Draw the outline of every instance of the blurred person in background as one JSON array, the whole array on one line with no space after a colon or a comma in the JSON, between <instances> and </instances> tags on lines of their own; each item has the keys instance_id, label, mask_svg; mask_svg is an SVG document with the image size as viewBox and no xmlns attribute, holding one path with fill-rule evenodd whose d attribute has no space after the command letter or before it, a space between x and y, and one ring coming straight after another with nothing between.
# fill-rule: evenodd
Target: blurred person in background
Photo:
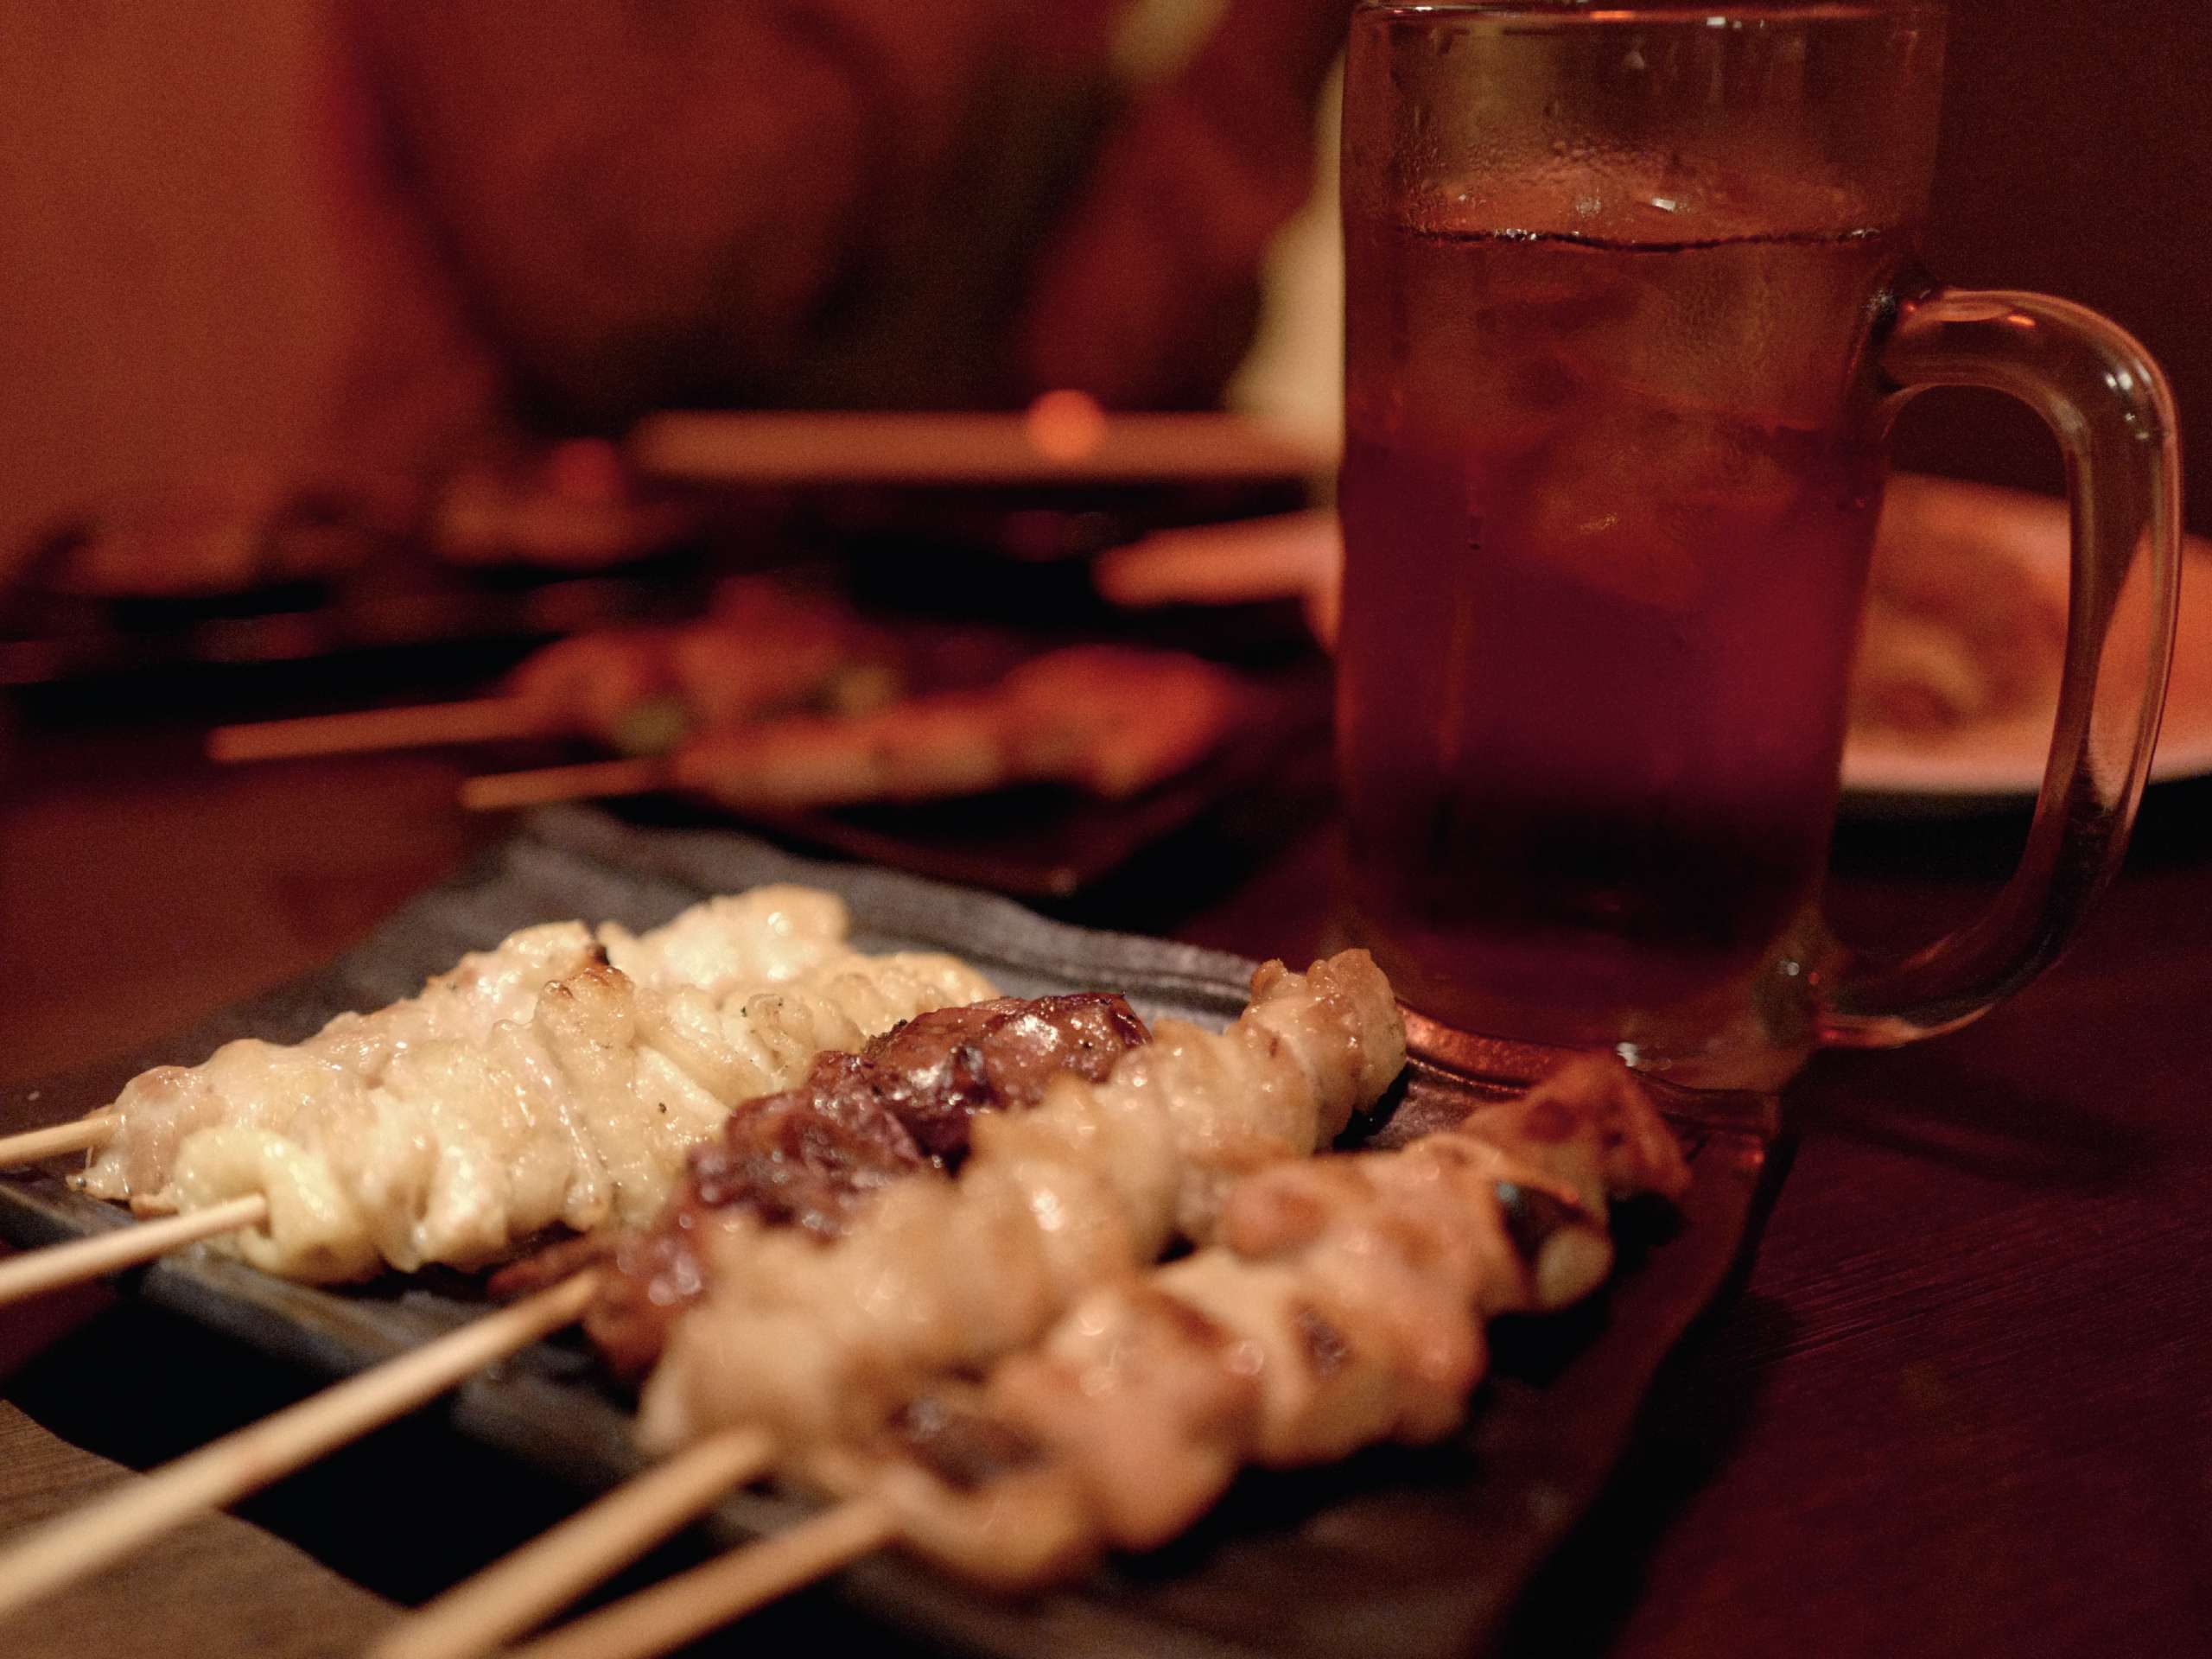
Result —
<instances>
[{"instance_id":1,"label":"blurred person in background","mask_svg":"<svg viewBox=\"0 0 2212 1659\"><path fill-rule=\"evenodd\" d=\"M125 491L204 497L208 514L251 513L290 480L420 480L499 453L515 434L612 433L658 404L974 407L1070 384L1120 406L1207 404L1249 335L1261 259L1287 251L1269 344L1238 379L1243 398L1332 435L1338 320L1334 219L1325 193L1281 238L1314 171L1314 94L1340 44L1351 0L230 0L221 6L0 0L0 582L18 568L42 529ZM1951 84L1929 254L1953 281L2036 286L2084 301L2136 330L2165 364L2187 411L2212 392L2212 338L2195 324L2212 264L2204 209L2212 148L2184 142L2212 53L2196 0L2139 0L2127 29L2160 50L2111 52L2111 19L2062 0L1954 0ZM1992 394L1944 394L1907 413L1903 463L2054 490L2056 454L2024 411ZM2212 528L2212 446L2189 454L2192 523Z\"/></svg>"},{"instance_id":2,"label":"blurred person in background","mask_svg":"<svg viewBox=\"0 0 2212 1659\"><path fill-rule=\"evenodd\" d=\"M1351 0L543 0L530 5L368 0L324 7L247 0L213 8L0 0L0 103L11 111L1 164L0 576L39 528L115 493L156 489L236 512L298 479L416 478L493 448L511 433L613 433L655 406L1002 407L1067 385L1120 408L1208 405L1250 344L1262 257L1311 189L1316 96L1340 46Z\"/></svg>"}]
</instances>

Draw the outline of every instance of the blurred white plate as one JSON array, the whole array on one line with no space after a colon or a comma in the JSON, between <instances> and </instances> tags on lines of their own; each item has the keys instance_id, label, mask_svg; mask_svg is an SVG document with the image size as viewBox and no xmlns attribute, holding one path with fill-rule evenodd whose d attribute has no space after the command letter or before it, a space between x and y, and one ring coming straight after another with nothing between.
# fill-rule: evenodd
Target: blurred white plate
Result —
<instances>
[{"instance_id":1,"label":"blurred white plate","mask_svg":"<svg viewBox=\"0 0 2212 1659\"><path fill-rule=\"evenodd\" d=\"M2031 711L1933 737L1855 729L1847 741L1843 780L1847 809L1866 815L1921 816L1972 811L2031 799L2040 785L2055 715L2055 700ZM1943 545L1967 538L2016 566L2023 581L2037 583L2063 607L2069 556L2069 513L2060 499L1936 479L1900 474L1889 490L1881 535L1885 542L1927 540L1933 556L1942 556ZM2152 766L2154 782L2212 774L2212 544L2191 537L2185 557L2179 636L2164 724Z\"/></svg>"},{"instance_id":2,"label":"blurred white plate","mask_svg":"<svg viewBox=\"0 0 2212 1659\"><path fill-rule=\"evenodd\" d=\"M1317 638L1332 646L1342 547L1333 512L1325 511L1169 531L1103 556L1095 569L1097 588L1109 600L1131 608L1302 599ZM2039 787L2055 716L2055 664L2051 693L2042 707L1935 735L1855 729L1847 741L1843 778L1846 810L1862 816L1933 816L1965 813L2030 801ZM1901 474L1890 482L1881 532L1885 548L1907 553L1924 547L1931 561L1967 556L1980 576L2007 565L2048 594L2054 613L2065 610L2069 536L2067 505L2053 497ZM2184 563L2179 637L2164 726L2152 769L2156 782L2212 774L2212 543L2191 537Z\"/></svg>"}]
</instances>

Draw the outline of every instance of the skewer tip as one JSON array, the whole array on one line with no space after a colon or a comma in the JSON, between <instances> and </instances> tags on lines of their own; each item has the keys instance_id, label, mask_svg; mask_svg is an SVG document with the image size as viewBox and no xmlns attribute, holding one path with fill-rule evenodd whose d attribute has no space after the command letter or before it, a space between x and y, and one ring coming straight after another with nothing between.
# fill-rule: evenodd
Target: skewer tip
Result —
<instances>
[{"instance_id":1,"label":"skewer tip","mask_svg":"<svg viewBox=\"0 0 2212 1659\"><path fill-rule=\"evenodd\" d=\"M116 1131L119 1120L111 1116L93 1116L49 1128L0 1137L0 1170L20 1167L71 1153L90 1151L105 1145Z\"/></svg>"},{"instance_id":2,"label":"skewer tip","mask_svg":"<svg viewBox=\"0 0 2212 1659\"><path fill-rule=\"evenodd\" d=\"M0 1264L0 1306L115 1274L151 1262L188 1244L260 1224L268 1218L267 1198L257 1193L162 1219L120 1227L83 1238L27 1251Z\"/></svg>"}]
</instances>

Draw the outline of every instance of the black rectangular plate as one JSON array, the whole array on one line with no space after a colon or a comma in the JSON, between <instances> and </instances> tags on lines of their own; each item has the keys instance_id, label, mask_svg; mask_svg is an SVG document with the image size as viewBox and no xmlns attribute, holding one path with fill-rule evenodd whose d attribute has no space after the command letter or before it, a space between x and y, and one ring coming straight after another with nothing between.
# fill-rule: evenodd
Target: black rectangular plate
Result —
<instances>
[{"instance_id":1,"label":"black rectangular plate","mask_svg":"<svg viewBox=\"0 0 2212 1659\"><path fill-rule=\"evenodd\" d=\"M1677 1212L1631 1210L1622 1218L1623 1268L1607 1294L1566 1316L1496 1327L1493 1369L1461 1437L1439 1448L1375 1451L1325 1471L1247 1478L1198 1532L1154 1558L1114 1564L1077 1586L1018 1602L986 1598L891 1554L846 1572L845 1593L886 1621L973 1651L1014 1659L1320 1655L1428 1659L1478 1652L1496 1632L1519 1588L1599 1491L1659 1363L1746 1249L1776 1117L1769 1097L1681 1096L1665 1103L1690 1155L1694 1183ZM1173 1014L1217 1027L1243 1007L1250 963L1216 951L1052 924L1001 899L877 869L811 863L725 831L642 830L594 812L559 809L538 816L461 877L410 904L361 947L323 970L237 1007L144 1053L0 1097L0 1133L62 1121L101 1104L144 1065L197 1059L235 1035L296 1040L341 1010L370 1007L413 992L431 972L530 922L574 916L650 925L701 896L776 880L802 880L845 895L861 946L950 949L976 963L1012 995L1093 987L1124 989L1147 1018ZM136 1276L143 1294L272 1355L335 1376L371 1366L481 1312L480 1285L465 1275L423 1275L334 1293L283 1282L226 1258L190 1251ZM464 1386L450 1405L457 1427L582 1485L601 1489L635 1471L626 1413L578 1344L545 1343ZM130 1224L121 1211L74 1193L53 1173L0 1180L0 1237L25 1247ZM1418 1064L1366 1141L1384 1145L1447 1122L1499 1088ZM722 1507L711 1524L732 1541L782 1528L804 1511L792 1501L747 1493Z\"/></svg>"}]
</instances>

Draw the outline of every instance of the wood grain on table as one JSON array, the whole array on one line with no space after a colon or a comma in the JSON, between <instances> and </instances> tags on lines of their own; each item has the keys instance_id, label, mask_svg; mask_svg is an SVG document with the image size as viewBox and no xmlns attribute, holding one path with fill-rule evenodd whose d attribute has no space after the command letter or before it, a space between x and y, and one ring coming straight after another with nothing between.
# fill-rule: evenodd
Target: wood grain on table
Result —
<instances>
[{"instance_id":1,"label":"wood grain on table","mask_svg":"<svg viewBox=\"0 0 2212 1659\"><path fill-rule=\"evenodd\" d=\"M398 1618L397 1610L261 1528L226 1515L210 1515L156 1542L127 1566L0 1623L0 1649L14 1659L71 1659L76 1656L257 1654L314 1656L352 1653ZM127 1469L58 1438L11 1402L0 1400L0 1522L10 1531L73 1509L131 1476Z\"/></svg>"}]
</instances>

